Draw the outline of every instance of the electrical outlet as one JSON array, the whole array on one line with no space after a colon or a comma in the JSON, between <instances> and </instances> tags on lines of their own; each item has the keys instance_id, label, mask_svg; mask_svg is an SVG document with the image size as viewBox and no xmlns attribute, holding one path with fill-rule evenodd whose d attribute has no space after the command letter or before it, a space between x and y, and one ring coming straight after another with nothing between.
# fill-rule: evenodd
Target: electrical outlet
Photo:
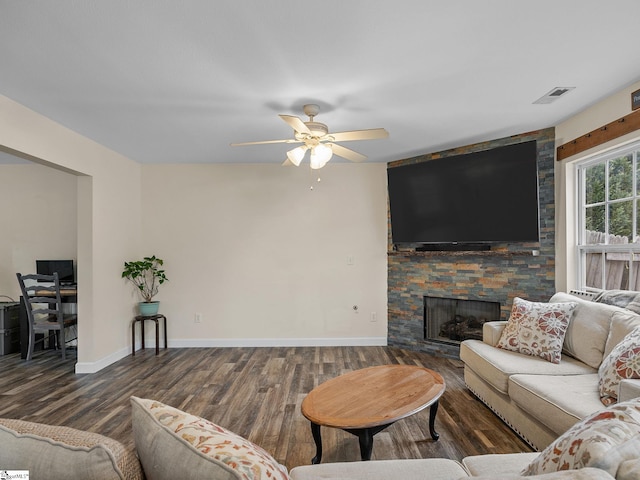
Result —
<instances>
[{"instance_id":1,"label":"electrical outlet","mask_svg":"<svg viewBox=\"0 0 640 480\"><path fill-rule=\"evenodd\" d=\"M195 323L201 323L202 321L202 314L200 313L195 313L194 320Z\"/></svg>"},{"instance_id":2,"label":"electrical outlet","mask_svg":"<svg viewBox=\"0 0 640 480\"><path fill-rule=\"evenodd\" d=\"M377 322L377 313L375 312L371 312L370 317L370 322Z\"/></svg>"}]
</instances>

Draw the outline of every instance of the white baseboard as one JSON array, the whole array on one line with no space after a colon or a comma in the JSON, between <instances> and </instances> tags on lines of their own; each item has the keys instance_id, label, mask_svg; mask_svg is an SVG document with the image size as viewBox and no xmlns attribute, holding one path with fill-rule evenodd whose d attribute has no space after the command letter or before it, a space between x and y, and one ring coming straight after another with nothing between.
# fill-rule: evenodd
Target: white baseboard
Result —
<instances>
[{"instance_id":1,"label":"white baseboard","mask_svg":"<svg viewBox=\"0 0 640 480\"><path fill-rule=\"evenodd\" d=\"M197 339L169 340L169 348L191 348L214 347L301 347L324 346L387 346L387 337L348 337L346 338L260 338L238 339Z\"/></svg>"},{"instance_id":2,"label":"white baseboard","mask_svg":"<svg viewBox=\"0 0 640 480\"><path fill-rule=\"evenodd\" d=\"M169 348L203 348L226 347L304 347L327 346L387 346L387 336L384 337L361 337L329 338L269 338L229 339L197 339L169 340ZM127 347L94 362L81 362L75 364L75 374L84 374L95 373L131 354L131 348ZM147 349L155 349L155 341L145 342ZM161 340L161 347L164 345Z\"/></svg>"},{"instance_id":3,"label":"white baseboard","mask_svg":"<svg viewBox=\"0 0 640 480\"><path fill-rule=\"evenodd\" d=\"M75 366L75 374L84 374L95 373L104 368L122 359L131 354L130 346L129 348L122 349L94 362L78 362Z\"/></svg>"}]
</instances>

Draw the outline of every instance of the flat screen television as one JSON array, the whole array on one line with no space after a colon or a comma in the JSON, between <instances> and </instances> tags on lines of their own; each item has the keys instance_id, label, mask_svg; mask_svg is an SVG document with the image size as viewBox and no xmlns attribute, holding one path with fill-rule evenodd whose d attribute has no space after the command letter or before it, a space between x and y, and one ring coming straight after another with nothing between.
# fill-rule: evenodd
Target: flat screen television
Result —
<instances>
[{"instance_id":1,"label":"flat screen television","mask_svg":"<svg viewBox=\"0 0 640 480\"><path fill-rule=\"evenodd\" d=\"M483 151L388 168L388 185L392 238L393 244L456 245L539 241L538 178L536 140Z\"/></svg>"},{"instance_id":2,"label":"flat screen television","mask_svg":"<svg viewBox=\"0 0 640 480\"><path fill-rule=\"evenodd\" d=\"M36 270L37 274L46 275L53 275L54 272L58 272L60 284L65 285L74 284L75 282L74 267L73 260L36 260Z\"/></svg>"}]
</instances>

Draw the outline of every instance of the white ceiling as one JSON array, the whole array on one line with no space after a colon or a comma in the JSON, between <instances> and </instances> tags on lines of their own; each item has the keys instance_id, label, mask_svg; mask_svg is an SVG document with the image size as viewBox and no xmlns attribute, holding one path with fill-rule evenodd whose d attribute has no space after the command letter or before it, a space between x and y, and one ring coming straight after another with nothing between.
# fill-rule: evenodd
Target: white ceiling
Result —
<instances>
[{"instance_id":1,"label":"white ceiling","mask_svg":"<svg viewBox=\"0 0 640 480\"><path fill-rule=\"evenodd\" d=\"M316 120L327 124L332 131L386 127L389 139L351 142L345 145L368 156L371 162L384 162L552 126L640 79L638 0L439 0L55 0L0 0L0 93L140 163L283 163L287 144L229 147L232 142L290 138L293 132L276 114L302 115L303 103L318 103L322 109ZM551 105L531 103L555 87L577 87Z\"/></svg>"}]
</instances>

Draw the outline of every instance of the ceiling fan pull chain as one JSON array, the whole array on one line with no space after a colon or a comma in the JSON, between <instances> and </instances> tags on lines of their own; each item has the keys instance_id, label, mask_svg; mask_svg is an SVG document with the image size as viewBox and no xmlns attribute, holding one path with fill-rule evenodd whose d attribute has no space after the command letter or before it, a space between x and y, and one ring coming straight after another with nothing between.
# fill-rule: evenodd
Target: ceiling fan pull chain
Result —
<instances>
[{"instance_id":1,"label":"ceiling fan pull chain","mask_svg":"<svg viewBox=\"0 0 640 480\"><path fill-rule=\"evenodd\" d=\"M310 190L313 191L314 189L314 182L312 176L314 174L314 170L313 168L309 168L309 172L310 174L309 178ZM319 175L316 180L316 183L320 183L321 182L321 178Z\"/></svg>"}]
</instances>

